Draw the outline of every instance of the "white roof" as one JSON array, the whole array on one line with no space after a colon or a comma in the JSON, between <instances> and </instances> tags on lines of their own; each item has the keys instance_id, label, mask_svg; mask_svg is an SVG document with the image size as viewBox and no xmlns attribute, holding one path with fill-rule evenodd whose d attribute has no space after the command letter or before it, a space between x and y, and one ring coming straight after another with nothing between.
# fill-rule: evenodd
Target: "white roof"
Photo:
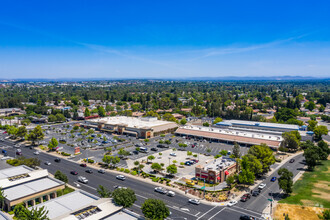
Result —
<instances>
[{"instance_id":1,"label":"white roof","mask_svg":"<svg viewBox=\"0 0 330 220\"><path fill-rule=\"evenodd\" d=\"M26 166L16 166L18 167L13 167L5 169L0 170L0 180L3 179L8 179L6 178L10 177L23 174L28 173L32 171L33 171L33 169Z\"/></svg>"},{"instance_id":2,"label":"white roof","mask_svg":"<svg viewBox=\"0 0 330 220\"><path fill-rule=\"evenodd\" d=\"M21 198L41 192L45 190L53 188L57 186L63 185L64 183L58 180L52 178L46 177L45 178L34 180L30 182L24 183L7 188L3 190L5 195L8 200L13 201L18 199Z\"/></svg>"},{"instance_id":3,"label":"white roof","mask_svg":"<svg viewBox=\"0 0 330 220\"><path fill-rule=\"evenodd\" d=\"M289 129L298 130L299 128L299 126L298 125L286 124L275 123L263 122L250 121L240 120L224 120L223 122L234 124L238 124L252 126L265 127L276 128Z\"/></svg>"},{"instance_id":4,"label":"white roof","mask_svg":"<svg viewBox=\"0 0 330 220\"><path fill-rule=\"evenodd\" d=\"M73 192L54 199L52 199L46 202L38 204L39 205L34 206L34 208L39 208L43 206L46 207L44 208L50 212L48 212L48 216L51 220L67 213L71 213L72 212L80 209L85 206L90 204L98 200L98 197L92 195L88 193L79 190Z\"/></svg>"},{"instance_id":5,"label":"white roof","mask_svg":"<svg viewBox=\"0 0 330 220\"><path fill-rule=\"evenodd\" d=\"M95 122L107 124L112 125L124 124L126 127L137 128L150 128L163 125L172 124L176 124L173 122L158 120L157 119L157 118L152 117L138 118L134 117L118 116L115 117L109 117L94 119L88 120L91 122Z\"/></svg>"}]
</instances>

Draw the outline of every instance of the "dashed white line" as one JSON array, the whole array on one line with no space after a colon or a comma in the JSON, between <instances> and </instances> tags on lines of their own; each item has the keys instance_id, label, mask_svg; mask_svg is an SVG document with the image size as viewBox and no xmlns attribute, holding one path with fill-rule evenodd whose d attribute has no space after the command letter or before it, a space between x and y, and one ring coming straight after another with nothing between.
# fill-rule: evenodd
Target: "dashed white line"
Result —
<instances>
[{"instance_id":1,"label":"dashed white line","mask_svg":"<svg viewBox=\"0 0 330 220\"><path fill-rule=\"evenodd\" d=\"M96 191L97 189L88 185L82 184L80 184L76 182L73 183L77 184L81 186L84 186L92 189Z\"/></svg>"},{"instance_id":2,"label":"dashed white line","mask_svg":"<svg viewBox=\"0 0 330 220\"><path fill-rule=\"evenodd\" d=\"M226 207L222 209L215 214L208 219L210 220L216 216L221 212L226 209Z\"/></svg>"}]
</instances>

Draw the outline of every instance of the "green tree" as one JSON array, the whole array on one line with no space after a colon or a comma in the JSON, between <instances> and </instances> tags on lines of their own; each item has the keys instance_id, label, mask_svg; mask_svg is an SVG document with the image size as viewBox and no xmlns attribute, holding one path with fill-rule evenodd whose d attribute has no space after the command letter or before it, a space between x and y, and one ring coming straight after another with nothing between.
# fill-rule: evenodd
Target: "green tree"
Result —
<instances>
[{"instance_id":1,"label":"green tree","mask_svg":"<svg viewBox=\"0 0 330 220\"><path fill-rule=\"evenodd\" d=\"M180 124L183 125L185 125L187 122L188 121L184 118L180 120Z\"/></svg>"},{"instance_id":2,"label":"green tree","mask_svg":"<svg viewBox=\"0 0 330 220\"><path fill-rule=\"evenodd\" d=\"M16 213L14 210L15 216L15 218L19 220L47 220L49 219L48 216L47 217L49 211L44 208L46 207L43 206L39 208L33 208L30 210L22 205L19 205L16 210Z\"/></svg>"},{"instance_id":3,"label":"green tree","mask_svg":"<svg viewBox=\"0 0 330 220\"><path fill-rule=\"evenodd\" d=\"M291 151L297 151L299 147L300 142L296 135L297 134L295 134L291 132L285 132L282 134L283 140L282 144L281 142L282 147L286 147L287 148Z\"/></svg>"},{"instance_id":4,"label":"green tree","mask_svg":"<svg viewBox=\"0 0 330 220\"><path fill-rule=\"evenodd\" d=\"M152 169L156 172L158 172L162 170L162 168L160 164L158 163L153 163L151 166Z\"/></svg>"},{"instance_id":5,"label":"green tree","mask_svg":"<svg viewBox=\"0 0 330 220\"><path fill-rule=\"evenodd\" d=\"M86 107L85 109L84 116L87 117L91 116L89 109Z\"/></svg>"},{"instance_id":6,"label":"green tree","mask_svg":"<svg viewBox=\"0 0 330 220\"><path fill-rule=\"evenodd\" d=\"M63 114L59 113L58 113L54 116L56 117L56 121L59 122L65 122L66 120L65 116Z\"/></svg>"},{"instance_id":7,"label":"green tree","mask_svg":"<svg viewBox=\"0 0 330 220\"><path fill-rule=\"evenodd\" d=\"M322 213L322 215L318 214L319 219L326 220L330 220L330 209L325 209Z\"/></svg>"},{"instance_id":8,"label":"green tree","mask_svg":"<svg viewBox=\"0 0 330 220\"><path fill-rule=\"evenodd\" d=\"M59 144L56 138L52 137L52 138L49 143L48 146L49 150L54 151L52 150L56 150L55 149L58 145Z\"/></svg>"},{"instance_id":9,"label":"green tree","mask_svg":"<svg viewBox=\"0 0 330 220\"><path fill-rule=\"evenodd\" d=\"M142 205L141 210L142 208L142 212L147 219L152 219L159 220L166 219L170 214L170 212L168 208L165 203L161 200L155 199L147 199Z\"/></svg>"},{"instance_id":10,"label":"green tree","mask_svg":"<svg viewBox=\"0 0 330 220\"><path fill-rule=\"evenodd\" d=\"M285 194L289 194L292 193L293 179L292 181L293 175L294 174L287 169L285 168L280 168L278 171L278 175L280 175L279 179L278 180L279 187L283 190Z\"/></svg>"},{"instance_id":11,"label":"green tree","mask_svg":"<svg viewBox=\"0 0 330 220\"><path fill-rule=\"evenodd\" d=\"M40 125L36 126L33 130L31 130L28 135L28 140L32 141L33 146L37 140L38 141L39 141L43 139L44 138L44 134Z\"/></svg>"},{"instance_id":12,"label":"green tree","mask_svg":"<svg viewBox=\"0 0 330 220\"><path fill-rule=\"evenodd\" d=\"M304 105L304 107L310 110L311 111L316 108L316 104L312 101L308 101L310 102L306 102Z\"/></svg>"},{"instance_id":13,"label":"green tree","mask_svg":"<svg viewBox=\"0 0 330 220\"><path fill-rule=\"evenodd\" d=\"M316 120L309 120L308 123L308 128L307 126L308 131L314 131L314 130L316 127L318 123Z\"/></svg>"},{"instance_id":14,"label":"green tree","mask_svg":"<svg viewBox=\"0 0 330 220\"><path fill-rule=\"evenodd\" d=\"M211 125L207 122L204 122L202 125L205 127L209 127Z\"/></svg>"},{"instance_id":15,"label":"green tree","mask_svg":"<svg viewBox=\"0 0 330 220\"><path fill-rule=\"evenodd\" d=\"M250 154L254 155L261 163L263 167L264 168L262 168L264 172L268 171L270 166L271 165L275 163L275 158L273 154L273 152L266 144L262 144L260 145L255 145L250 148L248 152Z\"/></svg>"},{"instance_id":16,"label":"green tree","mask_svg":"<svg viewBox=\"0 0 330 220\"><path fill-rule=\"evenodd\" d=\"M226 182L229 187L232 187L230 186L234 183L235 179L234 175L229 175L231 176L227 177Z\"/></svg>"},{"instance_id":17,"label":"green tree","mask_svg":"<svg viewBox=\"0 0 330 220\"><path fill-rule=\"evenodd\" d=\"M255 175L259 175L263 173L263 167L260 161L260 160L257 159L254 155L250 154L246 154L246 155L242 157L246 157L248 162L249 170L251 170Z\"/></svg>"},{"instance_id":18,"label":"green tree","mask_svg":"<svg viewBox=\"0 0 330 220\"><path fill-rule=\"evenodd\" d=\"M232 154L234 158L240 158L241 156L240 152L240 148L239 144L235 142L234 145L233 149L233 153Z\"/></svg>"},{"instance_id":19,"label":"green tree","mask_svg":"<svg viewBox=\"0 0 330 220\"><path fill-rule=\"evenodd\" d=\"M326 126L320 125L321 126L317 126L314 130L314 138L317 140L322 140L322 135L327 135L329 131L328 130Z\"/></svg>"},{"instance_id":20,"label":"green tree","mask_svg":"<svg viewBox=\"0 0 330 220\"><path fill-rule=\"evenodd\" d=\"M149 159L151 161L155 159L155 156L151 155L147 157L147 161L149 162Z\"/></svg>"},{"instance_id":21,"label":"green tree","mask_svg":"<svg viewBox=\"0 0 330 220\"><path fill-rule=\"evenodd\" d=\"M4 193L4 189L3 191L2 187L0 187L0 203L1 207L0 211L2 209L3 210L4 206L5 198L6 200L6 195Z\"/></svg>"},{"instance_id":22,"label":"green tree","mask_svg":"<svg viewBox=\"0 0 330 220\"><path fill-rule=\"evenodd\" d=\"M18 128L14 126L9 126L6 130L8 134L14 136L12 137L16 137L17 136Z\"/></svg>"},{"instance_id":23,"label":"green tree","mask_svg":"<svg viewBox=\"0 0 330 220\"><path fill-rule=\"evenodd\" d=\"M213 124L216 124L223 121L223 119L219 117L215 118L215 120L213 122Z\"/></svg>"},{"instance_id":24,"label":"green tree","mask_svg":"<svg viewBox=\"0 0 330 220\"><path fill-rule=\"evenodd\" d=\"M176 118L171 114L169 113L165 113L162 118L163 118L163 120L176 122Z\"/></svg>"},{"instance_id":25,"label":"green tree","mask_svg":"<svg viewBox=\"0 0 330 220\"><path fill-rule=\"evenodd\" d=\"M27 134L27 130L25 126L22 126L18 127L18 129L16 135L17 136L21 138L25 137Z\"/></svg>"},{"instance_id":26,"label":"green tree","mask_svg":"<svg viewBox=\"0 0 330 220\"><path fill-rule=\"evenodd\" d=\"M238 177L239 182L243 184L253 184L254 182L255 177L253 172L248 169L242 169L242 170Z\"/></svg>"},{"instance_id":27,"label":"green tree","mask_svg":"<svg viewBox=\"0 0 330 220\"><path fill-rule=\"evenodd\" d=\"M136 198L135 192L132 189L128 188L118 188L113 191L112 196L113 199L116 204L124 207L125 208L131 207L137 199Z\"/></svg>"},{"instance_id":28,"label":"green tree","mask_svg":"<svg viewBox=\"0 0 330 220\"><path fill-rule=\"evenodd\" d=\"M57 120L56 116L52 114L48 116L48 122L56 122Z\"/></svg>"},{"instance_id":29,"label":"green tree","mask_svg":"<svg viewBox=\"0 0 330 220\"><path fill-rule=\"evenodd\" d=\"M228 153L228 151L226 150L222 150L218 153L224 156L226 156Z\"/></svg>"},{"instance_id":30,"label":"green tree","mask_svg":"<svg viewBox=\"0 0 330 220\"><path fill-rule=\"evenodd\" d=\"M120 150L119 148L118 154L124 156L128 156L129 154L130 153L122 148Z\"/></svg>"},{"instance_id":31,"label":"green tree","mask_svg":"<svg viewBox=\"0 0 330 220\"><path fill-rule=\"evenodd\" d=\"M59 170L57 170L54 175L55 178L66 183L68 183L68 177L63 173Z\"/></svg>"},{"instance_id":32,"label":"green tree","mask_svg":"<svg viewBox=\"0 0 330 220\"><path fill-rule=\"evenodd\" d=\"M313 170L315 166L316 166L319 159L320 159L319 154L319 147L313 145L304 150L304 154L305 160L307 165L310 170Z\"/></svg>"},{"instance_id":33,"label":"green tree","mask_svg":"<svg viewBox=\"0 0 330 220\"><path fill-rule=\"evenodd\" d=\"M105 117L106 116L105 109L101 106L99 106L98 109L98 115L101 117Z\"/></svg>"},{"instance_id":34,"label":"green tree","mask_svg":"<svg viewBox=\"0 0 330 220\"><path fill-rule=\"evenodd\" d=\"M330 149L328 145L325 141L321 140L323 141L319 141L317 145L318 145L320 153L319 156L320 154L320 159L323 160L327 160L328 156L330 153Z\"/></svg>"},{"instance_id":35,"label":"green tree","mask_svg":"<svg viewBox=\"0 0 330 220\"><path fill-rule=\"evenodd\" d=\"M168 173L173 175L177 173L177 167L173 164L171 165L170 165L166 168Z\"/></svg>"},{"instance_id":36,"label":"green tree","mask_svg":"<svg viewBox=\"0 0 330 220\"><path fill-rule=\"evenodd\" d=\"M99 194L101 198L110 198L111 196L111 191L105 187L101 185L99 185L97 189L97 193Z\"/></svg>"}]
</instances>

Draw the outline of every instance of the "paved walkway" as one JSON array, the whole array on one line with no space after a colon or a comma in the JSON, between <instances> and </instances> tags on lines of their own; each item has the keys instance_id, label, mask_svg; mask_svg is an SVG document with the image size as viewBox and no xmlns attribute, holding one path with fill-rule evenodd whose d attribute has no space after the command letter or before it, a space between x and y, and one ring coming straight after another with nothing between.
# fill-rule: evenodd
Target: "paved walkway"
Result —
<instances>
[{"instance_id":1,"label":"paved walkway","mask_svg":"<svg viewBox=\"0 0 330 220\"><path fill-rule=\"evenodd\" d=\"M226 186L227 188L227 183L225 182L223 182L213 187L205 187L205 190L208 191L219 191L225 188ZM186 184L186 182L181 180L179 180L175 181L175 182L183 184ZM201 188L204 186L196 185L194 187L199 189L203 189Z\"/></svg>"}]
</instances>

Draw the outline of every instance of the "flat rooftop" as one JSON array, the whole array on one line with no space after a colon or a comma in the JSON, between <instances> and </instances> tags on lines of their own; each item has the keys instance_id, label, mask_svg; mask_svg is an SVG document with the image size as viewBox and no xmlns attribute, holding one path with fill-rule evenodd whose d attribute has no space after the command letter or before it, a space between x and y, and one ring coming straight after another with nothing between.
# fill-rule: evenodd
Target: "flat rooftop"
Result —
<instances>
[{"instance_id":1,"label":"flat rooftop","mask_svg":"<svg viewBox=\"0 0 330 220\"><path fill-rule=\"evenodd\" d=\"M222 122L217 123L217 125L225 124L230 125L238 125L253 126L262 128L263 127L273 128L284 129L299 130L299 126L298 125L286 124L275 123L263 122L250 121L240 120L225 120Z\"/></svg>"},{"instance_id":2,"label":"flat rooftop","mask_svg":"<svg viewBox=\"0 0 330 220\"><path fill-rule=\"evenodd\" d=\"M177 134L186 135L190 135L200 137L229 141L241 143L245 143L255 145L259 145L263 143L273 147L278 147L283 139L281 135L261 134L250 132L241 131L237 131L229 129L225 129L212 127L207 127L192 125L189 125L178 128L176 132Z\"/></svg>"},{"instance_id":3,"label":"flat rooftop","mask_svg":"<svg viewBox=\"0 0 330 220\"><path fill-rule=\"evenodd\" d=\"M3 190L6 197L9 201L12 201L32 195L55 187L63 185L64 183L56 179L48 177L43 177L45 178L38 179L12 186L13 187L6 188Z\"/></svg>"},{"instance_id":4,"label":"flat rooftop","mask_svg":"<svg viewBox=\"0 0 330 220\"><path fill-rule=\"evenodd\" d=\"M234 160L219 158L215 160L211 160L213 161L204 165L204 166L202 165L200 166L204 168L204 170L210 170L208 169L215 170L223 170L227 168L236 163Z\"/></svg>"},{"instance_id":5,"label":"flat rooftop","mask_svg":"<svg viewBox=\"0 0 330 220\"><path fill-rule=\"evenodd\" d=\"M125 125L126 127L137 128L151 128L164 125L173 124L177 125L173 122L158 120L154 117L149 117L135 118L137 117L115 116L117 117L112 117L100 118L88 120L88 121L93 122L102 123L112 125Z\"/></svg>"},{"instance_id":6,"label":"flat rooftop","mask_svg":"<svg viewBox=\"0 0 330 220\"><path fill-rule=\"evenodd\" d=\"M54 199L39 204L33 207L35 208L39 208L43 206L45 207L45 209L49 211L47 216L51 219L54 219L65 214L73 212L82 208L98 200L99 198L88 193L78 190L73 192Z\"/></svg>"},{"instance_id":7,"label":"flat rooftop","mask_svg":"<svg viewBox=\"0 0 330 220\"><path fill-rule=\"evenodd\" d=\"M23 174L28 173L29 173L34 170L33 169L26 166L16 166L18 167L13 167L5 169L0 170L0 180L3 179L7 179L7 178Z\"/></svg>"}]
</instances>

